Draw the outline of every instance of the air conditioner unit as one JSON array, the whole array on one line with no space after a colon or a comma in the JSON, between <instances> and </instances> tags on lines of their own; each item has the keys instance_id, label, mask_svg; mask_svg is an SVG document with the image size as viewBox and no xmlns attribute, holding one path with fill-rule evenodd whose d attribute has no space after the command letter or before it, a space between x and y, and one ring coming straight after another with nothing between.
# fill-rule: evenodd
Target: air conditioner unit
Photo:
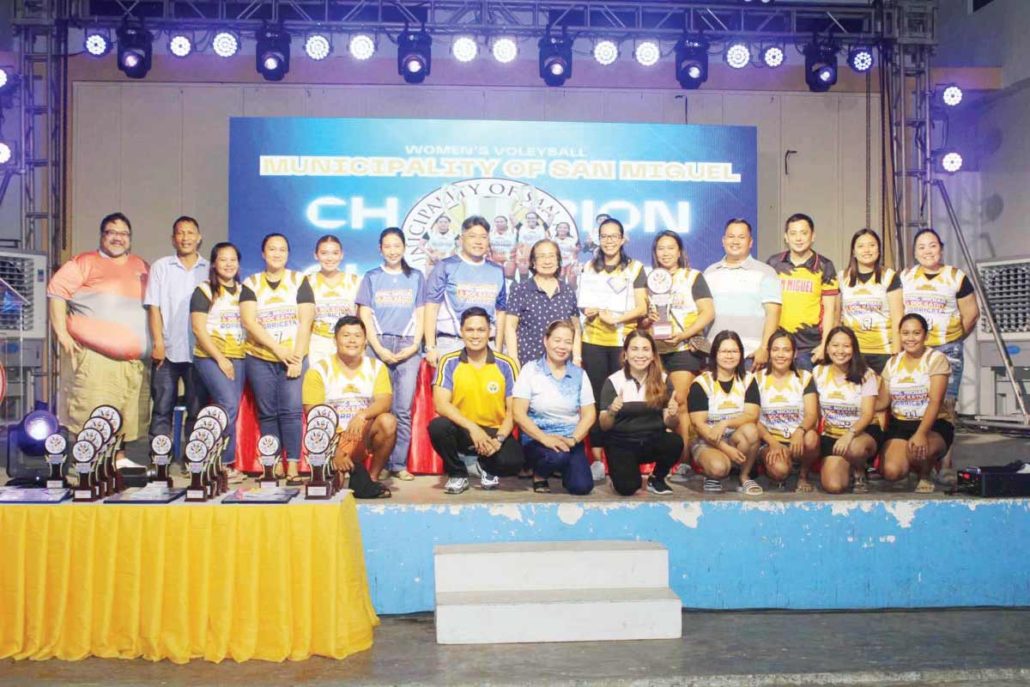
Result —
<instances>
[{"instance_id":1,"label":"air conditioner unit","mask_svg":"<svg viewBox=\"0 0 1030 687\"><path fill-rule=\"evenodd\" d=\"M46 254L12 251L0 251L0 339L35 339L42 340L46 337L48 320L46 292L47 282L47 258Z\"/></svg>"}]
</instances>

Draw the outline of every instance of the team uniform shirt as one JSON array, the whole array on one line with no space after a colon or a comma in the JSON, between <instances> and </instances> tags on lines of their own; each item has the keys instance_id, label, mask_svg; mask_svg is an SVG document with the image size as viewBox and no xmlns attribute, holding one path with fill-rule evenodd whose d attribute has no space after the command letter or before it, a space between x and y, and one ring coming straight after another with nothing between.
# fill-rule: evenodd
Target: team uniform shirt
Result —
<instances>
[{"instance_id":1,"label":"team uniform shirt","mask_svg":"<svg viewBox=\"0 0 1030 687\"><path fill-rule=\"evenodd\" d=\"M798 350L810 350L821 344L822 297L836 295L838 291L836 271L831 261L815 252L802 264L796 265L791 261L789 251L784 251L769 258L768 262L778 274L781 282L782 304L780 326L794 335Z\"/></svg>"},{"instance_id":2,"label":"team uniform shirt","mask_svg":"<svg viewBox=\"0 0 1030 687\"><path fill-rule=\"evenodd\" d=\"M299 322L298 304L315 302L309 282L302 273L286 269L280 281L269 281L264 271L250 276L243 282L239 302L255 302L257 307L257 321L273 339L281 345L292 350L297 337ZM274 352L248 337L245 347L246 354L265 361L278 362Z\"/></svg>"},{"instance_id":3,"label":"team uniform shirt","mask_svg":"<svg viewBox=\"0 0 1030 687\"><path fill-rule=\"evenodd\" d=\"M456 253L457 247L458 234L452 231L447 232L442 234L436 230L431 230L426 238L424 246L427 251L431 251L433 255L432 259L438 262L450 257Z\"/></svg>"},{"instance_id":4,"label":"team uniform shirt","mask_svg":"<svg viewBox=\"0 0 1030 687\"><path fill-rule=\"evenodd\" d=\"M946 266L938 273L927 273L921 265L903 271L901 277L905 313L917 313L925 318L929 326L927 346L936 346L960 340L963 335L961 316L958 306L958 300L972 293L973 288L964 272L956 267Z\"/></svg>"},{"instance_id":5,"label":"team uniform shirt","mask_svg":"<svg viewBox=\"0 0 1030 687\"><path fill-rule=\"evenodd\" d=\"M840 437L851 429L860 420L862 400L866 397L875 397L878 393L878 383L876 375L872 370L868 370L861 384L856 384L847 380L845 376L838 374L833 365L816 365L813 375L818 393L821 413L823 420L822 434L833 437Z\"/></svg>"},{"instance_id":6,"label":"team uniform shirt","mask_svg":"<svg viewBox=\"0 0 1030 687\"><path fill-rule=\"evenodd\" d=\"M121 264L99 251L89 251L75 256L54 273L48 285L48 297L64 300L67 304L67 330L71 337L84 347L116 360L138 360L149 354L150 348L146 312L143 305L148 276L148 265L143 259L131 254L127 255L125 262Z\"/></svg>"},{"instance_id":7,"label":"team uniform shirt","mask_svg":"<svg viewBox=\"0 0 1030 687\"><path fill-rule=\"evenodd\" d=\"M480 368L469 363L465 348L445 354L440 359L433 385L451 391L451 402L463 416L482 427L499 428L506 416L506 399L511 396L519 369L518 365L512 358L488 349L485 363Z\"/></svg>"},{"instance_id":8,"label":"team uniform shirt","mask_svg":"<svg viewBox=\"0 0 1030 687\"><path fill-rule=\"evenodd\" d=\"M558 245L561 258L562 266L567 267L573 265L578 255L578 239L574 236L570 235L565 237L556 237L554 240Z\"/></svg>"},{"instance_id":9,"label":"team uniform shirt","mask_svg":"<svg viewBox=\"0 0 1030 687\"><path fill-rule=\"evenodd\" d=\"M765 319L765 304L781 304L781 286L775 270L768 265L748 256L743 262L733 265L726 263L725 259L711 265L703 273L712 295L715 307L715 318L709 329L712 336L723 330L735 331L739 336L744 348L744 357L750 357L761 346Z\"/></svg>"},{"instance_id":10,"label":"team uniform shirt","mask_svg":"<svg viewBox=\"0 0 1030 687\"><path fill-rule=\"evenodd\" d=\"M672 272L672 285L669 294L671 299L668 310L668 318L672 326L674 334L681 333L694 324L699 315L697 301L706 298L713 298L703 275L698 270L687 268L679 268ZM689 341L683 341L676 345L670 345L667 341L657 340L658 353L663 354L690 350Z\"/></svg>"},{"instance_id":11,"label":"team uniform shirt","mask_svg":"<svg viewBox=\"0 0 1030 687\"><path fill-rule=\"evenodd\" d=\"M864 354L890 354L893 335L888 299L888 294L902 288L899 276L891 268L883 268L880 279L876 280L873 273L857 274L854 287L850 285L849 275L845 275L839 284L841 303L841 323L854 331L858 339L860 351Z\"/></svg>"},{"instance_id":12,"label":"team uniform shirt","mask_svg":"<svg viewBox=\"0 0 1030 687\"><path fill-rule=\"evenodd\" d=\"M782 442L788 442L794 432L803 425L805 407L805 395L817 393L812 373L800 369L797 374L790 372L782 381L766 370L761 370L754 377L759 392L761 413L760 421L771 434Z\"/></svg>"},{"instance_id":13,"label":"team uniform shirt","mask_svg":"<svg viewBox=\"0 0 1030 687\"><path fill-rule=\"evenodd\" d=\"M620 265L606 266L600 276L604 277L611 292L611 305L608 310L620 314L632 310L635 305L635 289L646 289L646 276L642 263L632 258L625 267ZM613 327L605 323L598 317L587 319L582 335L582 342L602 346L622 346L626 336L636 329L636 321L622 323ZM578 281L578 286L582 291L585 283L589 283L590 275L597 275L592 262L584 265L583 271L586 276Z\"/></svg>"},{"instance_id":14,"label":"team uniform shirt","mask_svg":"<svg viewBox=\"0 0 1030 687\"><path fill-rule=\"evenodd\" d=\"M744 379L734 378L729 381L719 381L710 370L697 377L692 384L688 394L688 413L707 411L706 424L710 427L743 413L747 404L761 405L761 397L754 375L746 373Z\"/></svg>"},{"instance_id":15,"label":"team uniform shirt","mask_svg":"<svg viewBox=\"0 0 1030 687\"><path fill-rule=\"evenodd\" d=\"M340 282L334 286L319 272L306 276L314 297L315 311L312 332L313 336L317 336L332 340L336 323L342 316L357 316L356 298L361 279L355 273L342 273Z\"/></svg>"},{"instance_id":16,"label":"team uniform shirt","mask_svg":"<svg viewBox=\"0 0 1030 687\"><path fill-rule=\"evenodd\" d=\"M495 231L491 232L489 237L489 241L491 256L495 258L500 262L507 262L511 260L516 248L517 238L516 232L510 228L503 233Z\"/></svg>"},{"instance_id":17,"label":"team uniform shirt","mask_svg":"<svg viewBox=\"0 0 1030 687\"><path fill-rule=\"evenodd\" d=\"M537 224L536 228L531 228L524 224L518 229L518 243L527 259L529 251L536 242L547 238L547 232L546 227L542 224Z\"/></svg>"},{"instance_id":18,"label":"team uniform shirt","mask_svg":"<svg viewBox=\"0 0 1030 687\"><path fill-rule=\"evenodd\" d=\"M508 313L519 318L516 329L519 363L523 365L544 355L543 337L547 327L554 321L578 317L575 292L562 280L558 280L557 290L550 296L536 283L535 279L531 278L513 286L508 302Z\"/></svg>"},{"instance_id":19,"label":"team uniform shirt","mask_svg":"<svg viewBox=\"0 0 1030 687\"><path fill-rule=\"evenodd\" d=\"M167 360L173 362L190 362L194 344L190 316L190 301L196 287L208 278L210 265L207 260L199 256L192 268L187 268L176 254L160 258L150 267L144 301L145 306L158 308L162 317L162 336Z\"/></svg>"},{"instance_id":20,"label":"team uniform shirt","mask_svg":"<svg viewBox=\"0 0 1030 687\"><path fill-rule=\"evenodd\" d=\"M307 406L325 404L333 408L338 414L337 432L343 432L356 414L369 407L374 401L375 396L392 394L392 388L387 367L377 359L364 355L357 370L348 370L336 354L318 362L306 372L302 386L302 403Z\"/></svg>"},{"instance_id":21,"label":"team uniform shirt","mask_svg":"<svg viewBox=\"0 0 1030 687\"><path fill-rule=\"evenodd\" d=\"M905 353L898 353L891 357L883 370L883 380L891 398L891 413L894 418L901 421L921 421L929 404L929 394L930 380L932 376L942 375L946 377L950 375L950 364L944 354L928 347L919 360L913 362ZM942 403L937 418L954 422L950 404Z\"/></svg>"},{"instance_id":22,"label":"team uniform shirt","mask_svg":"<svg viewBox=\"0 0 1030 687\"><path fill-rule=\"evenodd\" d=\"M241 320L239 302L241 289L238 283L230 288L222 287L217 298L212 301L212 290L209 282L202 282L194 291L190 304L190 313L203 313L207 315L205 330L218 350L228 359L242 359L245 355L245 334ZM198 344L193 349L194 357L205 358L209 357Z\"/></svg>"},{"instance_id":23,"label":"team uniform shirt","mask_svg":"<svg viewBox=\"0 0 1030 687\"><path fill-rule=\"evenodd\" d=\"M646 388L631 377L627 377L624 371L620 369L605 380L601 390L600 411L608 410L617 396L623 399L622 407L613 419L612 428L605 433L607 440L617 442L621 439L635 441L640 441L652 438L655 433L666 431L663 414L665 407L654 408L646 404ZM673 388L668 376L663 374L667 398L673 394Z\"/></svg>"},{"instance_id":24,"label":"team uniform shirt","mask_svg":"<svg viewBox=\"0 0 1030 687\"><path fill-rule=\"evenodd\" d=\"M498 265L485 260L478 263L467 260L461 255L454 255L435 265L427 280L425 302L441 304L436 327L437 333L455 337L460 334L460 316L467 309L474 306L483 307L491 319L491 330L496 322L496 313L506 311L506 291L503 271Z\"/></svg>"},{"instance_id":25,"label":"team uniform shirt","mask_svg":"<svg viewBox=\"0 0 1030 687\"><path fill-rule=\"evenodd\" d=\"M546 360L542 357L531 361L521 368L512 392L512 397L529 400L528 416L543 433L564 437L571 437L579 420L581 406L593 405L595 399L588 377L581 368L571 363L566 363L562 379L556 379L550 369ZM527 441L529 435L523 435Z\"/></svg>"},{"instance_id":26,"label":"team uniform shirt","mask_svg":"<svg viewBox=\"0 0 1030 687\"><path fill-rule=\"evenodd\" d=\"M425 279L421 271L412 268L406 276L402 271L393 272L385 270L382 266L372 269L363 276L356 297L356 303L371 309L376 332L380 335L391 335L403 337L413 336L415 329L415 310L424 305L424 285Z\"/></svg>"}]
</instances>

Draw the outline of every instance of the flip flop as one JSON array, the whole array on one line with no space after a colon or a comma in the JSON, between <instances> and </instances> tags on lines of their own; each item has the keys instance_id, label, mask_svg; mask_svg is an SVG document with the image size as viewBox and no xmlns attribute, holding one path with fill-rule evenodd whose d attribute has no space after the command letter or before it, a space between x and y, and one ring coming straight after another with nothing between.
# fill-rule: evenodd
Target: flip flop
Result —
<instances>
[{"instance_id":1,"label":"flip flop","mask_svg":"<svg viewBox=\"0 0 1030 687\"><path fill-rule=\"evenodd\" d=\"M914 490L914 493L927 494L935 492L935 485L930 479L920 479L917 484Z\"/></svg>"},{"instance_id":2,"label":"flip flop","mask_svg":"<svg viewBox=\"0 0 1030 687\"><path fill-rule=\"evenodd\" d=\"M806 480L799 480L795 490L796 493L813 493L815 490L814 486Z\"/></svg>"},{"instance_id":3,"label":"flip flop","mask_svg":"<svg viewBox=\"0 0 1030 687\"><path fill-rule=\"evenodd\" d=\"M740 493L751 496L757 496L763 494L764 490L754 479L747 479L741 483L737 490Z\"/></svg>"}]
</instances>

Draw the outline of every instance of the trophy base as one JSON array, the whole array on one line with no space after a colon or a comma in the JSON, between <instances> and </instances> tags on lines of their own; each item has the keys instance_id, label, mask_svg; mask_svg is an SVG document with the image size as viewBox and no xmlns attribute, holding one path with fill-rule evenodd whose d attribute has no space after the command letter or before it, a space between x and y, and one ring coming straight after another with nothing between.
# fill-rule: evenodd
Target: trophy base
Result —
<instances>
[{"instance_id":1,"label":"trophy base","mask_svg":"<svg viewBox=\"0 0 1030 687\"><path fill-rule=\"evenodd\" d=\"M205 489L202 488L198 489L187 489L185 500L189 502L206 502L208 499L207 494Z\"/></svg>"},{"instance_id":2,"label":"trophy base","mask_svg":"<svg viewBox=\"0 0 1030 687\"><path fill-rule=\"evenodd\" d=\"M173 488L173 480L171 477L167 477L155 476L148 481L151 483L164 483L169 489Z\"/></svg>"},{"instance_id":3,"label":"trophy base","mask_svg":"<svg viewBox=\"0 0 1030 687\"><path fill-rule=\"evenodd\" d=\"M308 484L305 488L305 499L325 499L330 498L331 495L329 485L325 484L317 485Z\"/></svg>"},{"instance_id":4,"label":"trophy base","mask_svg":"<svg viewBox=\"0 0 1030 687\"><path fill-rule=\"evenodd\" d=\"M45 484L45 489L60 489L67 488L68 486L63 479L48 479Z\"/></svg>"},{"instance_id":5,"label":"trophy base","mask_svg":"<svg viewBox=\"0 0 1030 687\"><path fill-rule=\"evenodd\" d=\"M78 488L73 491L73 501L80 502L92 502L98 500L99 497L93 488L78 489Z\"/></svg>"},{"instance_id":6,"label":"trophy base","mask_svg":"<svg viewBox=\"0 0 1030 687\"><path fill-rule=\"evenodd\" d=\"M278 488L280 485L279 480L275 479L269 480L264 479L260 479L258 482L258 487L263 489L266 488Z\"/></svg>"},{"instance_id":7,"label":"trophy base","mask_svg":"<svg viewBox=\"0 0 1030 687\"><path fill-rule=\"evenodd\" d=\"M656 340L663 340L671 338L673 334L673 329L671 324L667 323L659 323L652 324L651 331L652 337Z\"/></svg>"}]
</instances>

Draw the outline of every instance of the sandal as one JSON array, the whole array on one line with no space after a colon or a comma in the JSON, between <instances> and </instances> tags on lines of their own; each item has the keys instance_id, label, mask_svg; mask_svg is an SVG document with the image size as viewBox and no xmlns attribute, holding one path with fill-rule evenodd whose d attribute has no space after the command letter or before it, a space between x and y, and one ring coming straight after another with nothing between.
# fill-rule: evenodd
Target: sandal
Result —
<instances>
[{"instance_id":1,"label":"sandal","mask_svg":"<svg viewBox=\"0 0 1030 687\"><path fill-rule=\"evenodd\" d=\"M865 494L869 493L869 488L867 480L864 475L855 475L853 487L853 494Z\"/></svg>"},{"instance_id":2,"label":"sandal","mask_svg":"<svg viewBox=\"0 0 1030 687\"><path fill-rule=\"evenodd\" d=\"M525 469L520 470L517 476L518 479L525 480L532 479L533 475L532 470L527 468L523 468Z\"/></svg>"},{"instance_id":3,"label":"sandal","mask_svg":"<svg viewBox=\"0 0 1030 687\"><path fill-rule=\"evenodd\" d=\"M914 493L927 494L935 492L935 486L932 480L928 479L920 479L917 484L914 490Z\"/></svg>"},{"instance_id":4,"label":"sandal","mask_svg":"<svg viewBox=\"0 0 1030 687\"><path fill-rule=\"evenodd\" d=\"M551 493L551 489L547 479L534 479L532 483L532 488L535 493Z\"/></svg>"},{"instance_id":5,"label":"sandal","mask_svg":"<svg viewBox=\"0 0 1030 687\"><path fill-rule=\"evenodd\" d=\"M365 496L360 496L356 493L354 494L355 498L366 499L387 499L392 498L392 493L390 489L383 485L378 483L374 483L380 488L377 493Z\"/></svg>"},{"instance_id":6,"label":"sandal","mask_svg":"<svg viewBox=\"0 0 1030 687\"><path fill-rule=\"evenodd\" d=\"M803 479L799 479L795 491L797 493L813 493L815 490L814 486L808 481Z\"/></svg>"},{"instance_id":7,"label":"sandal","mask_svg":"<svg viewBox=\"0 0 1030 687\"><path fill-rule=\"evenodd\" d=\"M746 495L753 496L761 495L765 490L753 479L745 479L738 488L737 491Z\"/></svg>"},{"instance_id":8,"label":"sandal","mask_svg":"<svg viewBox=\"0 0 1030 687\"><path fill-rule=\"evenodd\" d=\"M282 461L278 461L273 468L273 474L274 478L278 479L282 479L286 477L286 471Z\"/></svg>"}]
</instances>

